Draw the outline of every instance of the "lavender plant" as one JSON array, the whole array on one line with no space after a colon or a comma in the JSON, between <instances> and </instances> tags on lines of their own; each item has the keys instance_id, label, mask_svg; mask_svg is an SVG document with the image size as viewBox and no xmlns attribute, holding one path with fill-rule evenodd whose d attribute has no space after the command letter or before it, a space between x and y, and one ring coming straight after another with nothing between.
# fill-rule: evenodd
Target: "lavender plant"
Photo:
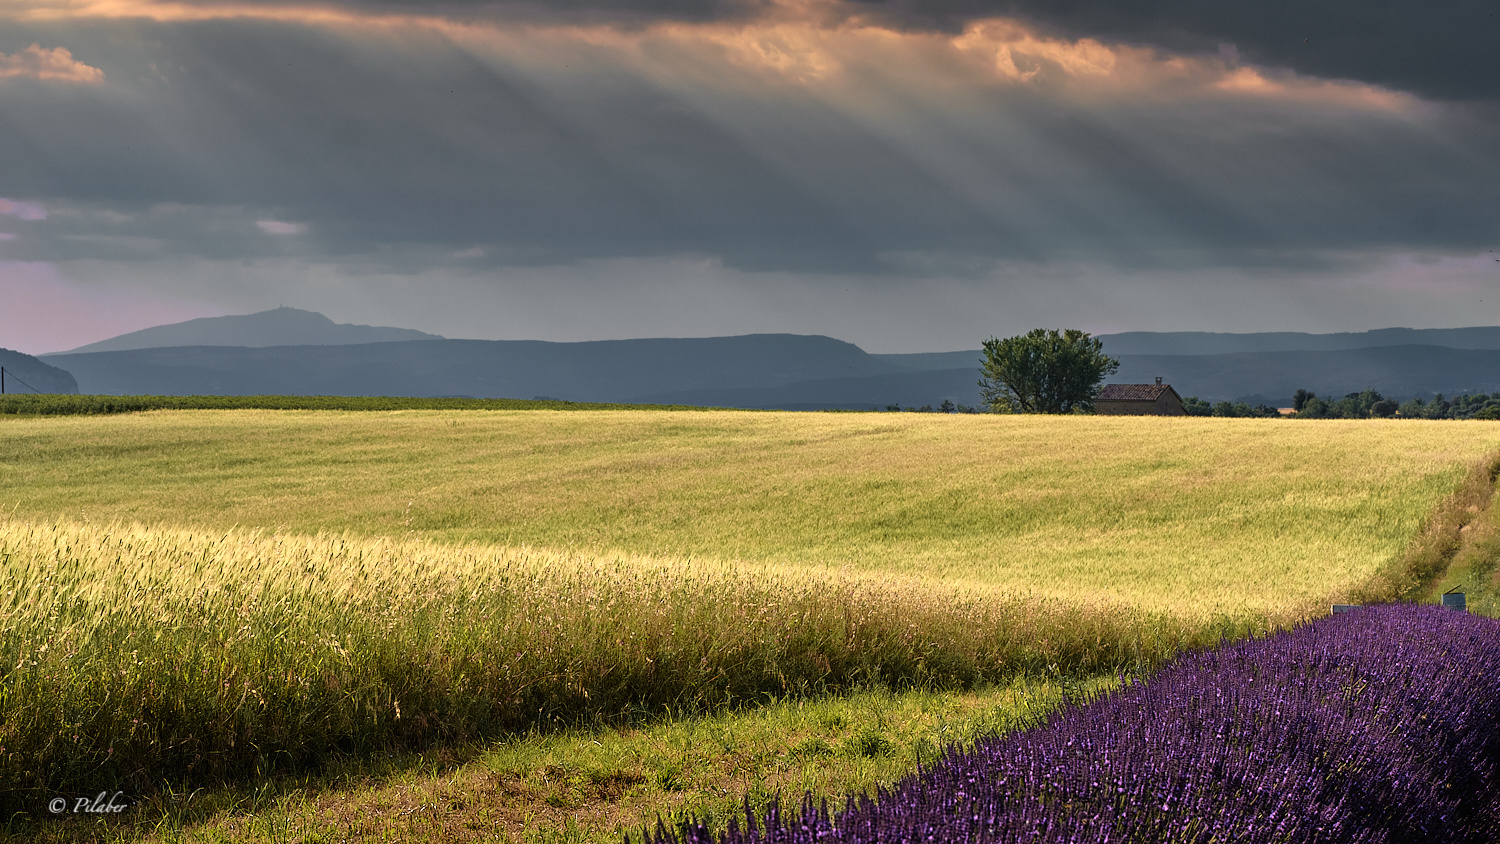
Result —
<instances>
[{"instance_id":1,"label":"lavender plant","mask_svg":"<svg viewBox=\"0 0 1500 844\"><path fill-rule=\"evenodd\" d=\"M1181 657L1146 681L1128 680L1114 693L1064 709L1042 727L983 742L970 752L949 751L935 764L871 796L851 797L840 813L806 799L795 812L774 807L759 821L752 815L720 838L692 822L644 835L648 844L800 844L804 842L1101 842L1492 842L1500 839L1500 730L1500 621L1428 606L1393 605L1327 618L1287 632Z\"/></svg>"}]
</instances>

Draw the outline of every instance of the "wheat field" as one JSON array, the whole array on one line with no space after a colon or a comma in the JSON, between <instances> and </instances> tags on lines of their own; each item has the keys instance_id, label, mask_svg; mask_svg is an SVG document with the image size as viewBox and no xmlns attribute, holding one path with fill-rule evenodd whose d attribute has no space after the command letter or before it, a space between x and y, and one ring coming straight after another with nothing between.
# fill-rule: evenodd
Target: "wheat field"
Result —
<instances>
[{"instance_id":1,"label":"wheat field","mask_svg":"<svg viewBox=\"0 0 1500 844\"><path fill-rule=\"evenodd\" d=\"M0 503L11 516L374 537L417 536L444 543L472 543L900 575L1075 601L1107 600L1178 613L1269 611L1324 598L1400 554L1436 504L1480 457L1500 448L1500 427L1413 421L1290 423L1280 420L1162 419L718 412L356 412L149 412L130 416L5 420L0 455L5 477Z\"/></svg>"},{"instance_id":2,"label":"wheat field","mask_svg":"<svg viewBox=\"0 0 1500 844\"><path fill-rule=\"evenodd\" d=\"M235 412L3 420L0 448L5 513L0 532L7 591L0 598L0 663L7 667L0 716L0 791L7 811L25 811L38 795L103 781L139 790L301 771L333 756L447 744L581 724L614 725L859 688L975 688L1020 677L1081 677L1153 664L1180 651L1322 613L1331 599L1398 594L1415 549L1446 542L1436 519L1463 487L1488 488L1500 426L1458 423L831 414L625 412Z\"/></svg>"}]
</instances>

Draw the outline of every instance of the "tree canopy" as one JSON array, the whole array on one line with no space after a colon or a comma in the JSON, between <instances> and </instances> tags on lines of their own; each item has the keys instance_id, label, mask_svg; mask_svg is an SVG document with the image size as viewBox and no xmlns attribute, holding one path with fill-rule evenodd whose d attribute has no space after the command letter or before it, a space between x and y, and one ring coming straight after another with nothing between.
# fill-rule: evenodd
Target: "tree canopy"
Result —
<instances>
[{"instance_id":1,"label":"tree canopy","mask_svg":"<svg viewBox=\"0 0 1500 844\"><path fill-rule=\"evenodd\" d=\"M1027 334L1002 340L993 338L984 342L980 386L982 400L995 412L1064 413L1092 410L1094 398L1104 377L1117 371L1120 362L1103 354L1101 341L1082 331L1035 329Z\"/></svg>"}]
</instances>

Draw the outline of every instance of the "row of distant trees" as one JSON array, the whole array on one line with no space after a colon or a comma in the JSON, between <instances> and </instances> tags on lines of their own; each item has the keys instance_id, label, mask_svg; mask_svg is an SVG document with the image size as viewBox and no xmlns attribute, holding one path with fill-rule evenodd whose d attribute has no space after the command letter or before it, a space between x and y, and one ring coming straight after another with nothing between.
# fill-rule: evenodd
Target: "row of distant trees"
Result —
<instances>
[{"instance_id":1,"label":"row of distant trees","mask_svg":"<svg viewBox=\"0 0 1500 844\"><path fill-rule=\"evenodd\" d=\"M976 413L987 412L981 408L967 406L961 403L955 403L950 400L946 399L936 408L929 404L918 407L903 408L898 404L888 404L885 409L891 412L930 412L953 413Z\"/></svg>"},{"instance_id":2,"label":"row of distant trees","mask_svg":"<svg viewBox=\"0 0 1500 844\"><path fill-rule=\"evenodd\" d=\"M1500 419L1500 392L1490 395L1482 393L1445 399L1441 393L1426 401L1418 397L1400 403L1372 389L1337 397L1324 398L1300 388L1293 396L1292 405L1296 419L1353 419L1386 418L1441 419ZM1280 417L1280 410L1261 403L1252 407L1248 403L1223 401L1211 404L1195 397L1189 397L1184 400L1184 409L1193 416L1244 417Z\"/></svg>"},{"instance_id":3,"label":"row of distant trees","mask_svg":"<svg viewBox=\"0 0 1500 844\"><path fill-rule=\"evenodd\" d=\"M1298 390L1293 399L1294 418L1311 419L1350 419L1387 418L1500 420L1500 393L1463 395L1448 399L1438 393L1431 401L1415 398L1399 403L1373 390L1351 393L1339 398L1323 398L1306 390ZM1196 397L1187 397L1182 402L1187 415L1208 417L1275 418L1283 416L1278 409L1262 403L1253 406L1245 402L1209 402ZM927 405L917 408L903 408L898 404L886 405L886 411L961 413L982 413L991 411L946 400L938 407Z\"/></svg>"},{"instance_id":4,"label":"row of distant trees","mask_svg":"<svg viewBox=\"0 0 1500 844\"><path fill-rule=\"evenodd\" d=\"M1383 396L1373 389L1348 394L1341 398L1322 398L1311 392L1299 389L1293 397L1293 407L1298 418L1342 419L1377 418L1457 419L1500 419L1500 393L1461 395L1450 400L1439 394L1428 400L1416 398L1401 402Z\"/></svg>"},{"instance_id":5,"label":"row of distant trees","mask_svg":"<svg viewBox=\"0 0 1500 844\"><path fill-rule=\"evenodd\" d=\"M1240 417L1248 418L1261 417L1268 418L1281 416L1279 409L1261 403L1253 406L1245 402L1235 402L1223 401L1211 403L1196 397L1185 397L1183 401L1183 407L1188 416Z\"/></svg>"}]
</instances>

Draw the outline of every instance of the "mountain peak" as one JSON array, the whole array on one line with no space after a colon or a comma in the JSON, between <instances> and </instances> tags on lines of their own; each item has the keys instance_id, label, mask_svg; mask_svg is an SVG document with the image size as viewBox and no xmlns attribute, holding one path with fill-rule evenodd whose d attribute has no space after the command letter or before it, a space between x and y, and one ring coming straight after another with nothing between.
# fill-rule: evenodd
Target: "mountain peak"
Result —
<instances>
[{"instance_id":1,"label":"mountain peak","mask_svg":"<svg viewBox=\"0 0 1500 844\"><path fill-rule=\"evenodd\" d=\"M283 306L251 314L201 318L139 330L56 354L86 353L187 346L223 346L256 347L318 345L340 345L413 340L434 340L446 338L411 329L336 323L321 313Z\"/></svg>"}]
</instances>

